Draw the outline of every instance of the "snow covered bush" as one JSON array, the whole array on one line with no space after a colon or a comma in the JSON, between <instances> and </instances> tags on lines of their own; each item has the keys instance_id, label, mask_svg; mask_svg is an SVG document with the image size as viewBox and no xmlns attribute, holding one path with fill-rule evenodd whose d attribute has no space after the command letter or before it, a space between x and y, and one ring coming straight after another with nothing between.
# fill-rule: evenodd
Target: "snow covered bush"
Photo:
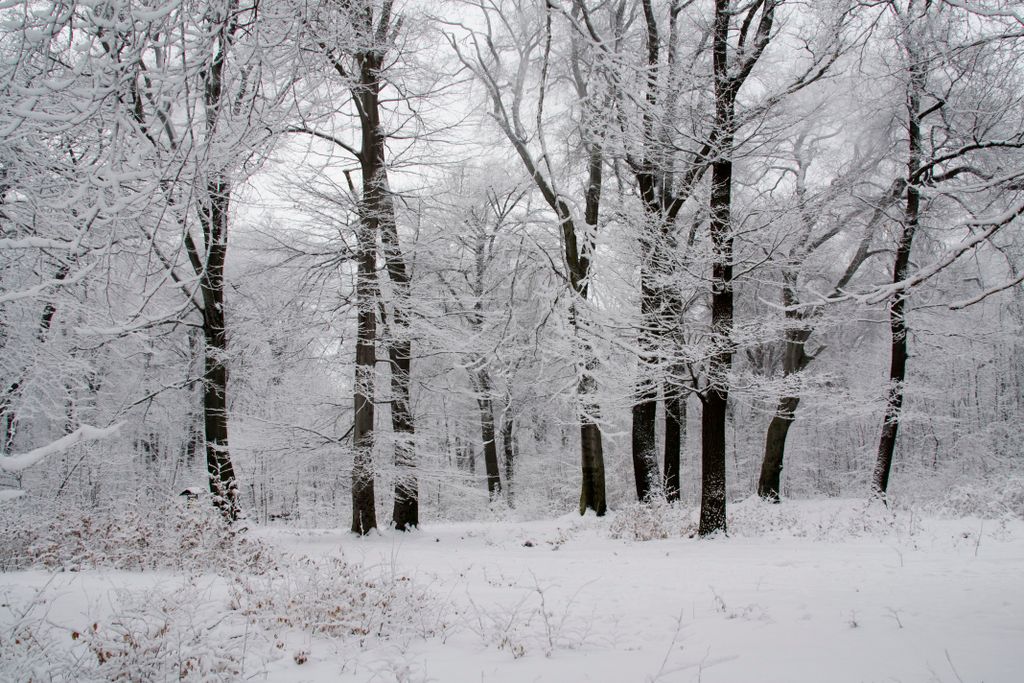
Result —
<instances>
[{"instance_id":1,"label":"snow covered bush","mask_svg":"<svg viewBox=\"0 0 1024 683\"><path fill-rule=\"evenodd\" d=\"M0 507L0 528L4 539L0 544L0 567L7 569L38 567L73 570L88 567L103 567L126 570L167 569L245 568L249 571L265 571L272 561L265 546L226 522L214 508L199 501L190 503L174 499L156 502L138 499L93 507L81 507L70 503L48 504L37 502L21 505L22 501Z\"/></svg>"},{"instance_id":2,"label":"snow covered bush","mask_svg":"<svg viewBox=\"0 0 1024 683\"><path fill-rule=\"evenodd\" d=\"M133 592L122 594L116 611L108 618L71 633L70 638L81 642L87 652L79 659L80 667L75 672L75 678L82 680L111 681L174 680L185 681L234 680L242 678L246 650L259 651L250 641L260 636L248 628L244 620L222 612L220 604L212 603L194 583L171 593Z\"/></svg>"},{"instance_id":3,"label":"snow covered bush","mask_svg":"<svg viewBox=\"0 0 1024 683\"><path fill-rule=\"evenodd\" d=\"M853 537L884 536L897 531L897 519L893 511L880 502L863 499L823 499L815 501L801 501L799 505L790 505L785 501L777 505L755 496L730 505L728 519L728 534L736 536L778 538L807 538L824 541L840 541Z\"/></svg>"},{"instance_id":4,"label":"snow covered bush","mask_svg":"<svg viewBox=\"0 0 1024 683\"><path fill-rule=\"evenodd\" d=\"M85 613L64 616L59 624L47 614L71 584L46 585L25 602L16 596L4 596L8 612L0 620L0 669L10 680L75 682L180 680L184 681L237 680L260 670L269 659L276 656L260 631L252 629L244 617L224 610L218 595L223 593L223 582L197 577L174 582L173 589L114 589Z\"/></svg>"},{"instance_id":5,"label":"snow covered bush","mask_svg":"<svg viewBox=\"0 0 1024 683\"><path fill-rule=\"evenodd\" d=\"M897 508L917 510L933 515L949 518L978 517L984 519L1016 518L1024 521L1024 474L1011 474L1004 476L993 476L985 478L958 480L948 476L918 477L912 487L898 488L893 498Z\"/></svg>"},{"instance_id":6,"label":"snow covered bush","mask_svg":"<svg viewBox=\"0 0 1024 683\"><path fill-rule=\"evenodd\" d=\"M636 541L647 541L695 534L696 526L693 520L692 511L678 504L670 504L663 499L657 498L645 504L635 503L627 506L615 514L609 526L609 533L611 538Z\"/></svg>"},{"instance_id":7,"label":"snow covered bush","mask_svg":"<svg viewBox=\"0 0 1024 683\"><path fill-rule=\"evenodd\" d=\"M269 632L294 629L313 635L339 639L356 638L428 637L444 627L442 606L430 593L407 576L391 572L375 576L366 568L338 558L317 559L301 558L284 558L274 570L260 574L239 573L234 575L229 606Z\"/></svg>"}]
</instances>

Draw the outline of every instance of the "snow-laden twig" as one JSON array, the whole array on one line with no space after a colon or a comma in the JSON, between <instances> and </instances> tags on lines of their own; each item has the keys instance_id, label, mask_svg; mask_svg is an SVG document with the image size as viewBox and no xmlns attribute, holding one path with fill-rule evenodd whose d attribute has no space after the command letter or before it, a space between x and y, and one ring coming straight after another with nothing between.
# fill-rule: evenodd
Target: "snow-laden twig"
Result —
<instances>
[{"instance_id":1,"label":"snow-laden twig","mask_svg":"<svg viewBox=\"0 0 1024 683\"><path fill-rule=\"evenodd\" d=\"M51 443L22 454L0 457L0 470L11 472L19 472L36 464L48 456L65 450L80 443L108 438L116 434L122 426L121 422L105 428L99 428L84 424L72 432Z\"/></svg>"}]
</instances>

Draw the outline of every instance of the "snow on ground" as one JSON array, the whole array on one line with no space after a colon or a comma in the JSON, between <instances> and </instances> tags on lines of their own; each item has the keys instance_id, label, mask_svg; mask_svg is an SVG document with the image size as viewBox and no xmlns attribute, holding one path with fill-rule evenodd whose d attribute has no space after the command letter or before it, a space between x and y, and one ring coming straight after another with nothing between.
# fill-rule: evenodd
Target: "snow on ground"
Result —
<instances>
[{"instance_id":1,"label":"snow on ground","mask_svg":"<svg viewBox=\"0 0 1024 683\"><path fill-rule=\"evenodd\" d=\"M424 591L404 603L390 638L378 638L372 629L351 629L348 637L313 636L290 619L249 626L228 608L233 593L220 578L90 571L52 575L40 571L0 574L0 592L4 605L22 604L44 584L48 626L70 633L109 608L119 590L172 610L176 599L193 604L176 617L177 654L201 646L204 633L217 633L216 648L235 648L219 662L207 656L205 681L248 677L273 681L583 682L682 681L956 681L1014 682L1024 680L1024 524L1018 521L922 520L905 513L893 519L854 502L832 502L767 505L744 503L734 507L733 536L706 541L679 535L650 541L612 539L610 529L631 528L624 518L563 517L552 521L431 524L412 534L385 532L362 539L337 531L270 528L255 532L272 545L326 563L336 556L362 566L385 586L415 585ZM324 579L292 585L292 603ZM66 645L87 653L80 641L66 637ZM10 614L0 624L9 630Z\"/></svg>"}]
</instances>

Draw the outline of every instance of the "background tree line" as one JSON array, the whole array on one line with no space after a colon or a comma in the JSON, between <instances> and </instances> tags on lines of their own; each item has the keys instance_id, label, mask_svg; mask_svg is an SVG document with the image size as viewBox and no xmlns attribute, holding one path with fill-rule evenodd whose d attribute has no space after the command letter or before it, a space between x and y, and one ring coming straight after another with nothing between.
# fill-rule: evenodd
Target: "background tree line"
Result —
<instances>
[{"instance_id":1,"label":"background tree line","mask_svg":"<svg viewBox=\"0 0 1024 683\"><path fill-rule=\"evenodd\" d=\"M755 493L774 502L787 495L951 496L981 485L1009 490L1021 480L1021 249L1024 19L1010 2L913 1L800 3L766 0L454 0L443 5L385 0L11 2L0 8L0 274L3 472L8 490L47 497L149 495L206 480L224 514L328 523L348 518L357 534L377 528L380 509L399 530L433 517L553 513L578 502L580 512L662 497L700 504L702 536L725 530L727 500Z\"/></svg>"}]
</instances>

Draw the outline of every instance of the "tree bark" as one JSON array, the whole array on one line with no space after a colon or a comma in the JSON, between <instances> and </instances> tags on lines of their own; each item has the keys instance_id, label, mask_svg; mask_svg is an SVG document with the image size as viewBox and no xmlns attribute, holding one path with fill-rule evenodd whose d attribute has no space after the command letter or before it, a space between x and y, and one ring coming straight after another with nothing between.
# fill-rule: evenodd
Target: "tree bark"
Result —
<instances>
[{"instance_id":1,"label":"tree bark","mask_svg":"<svg viewBox=\"0 0 1024 683\"><path fill-rule=\"evenodd\" d=\"M760 497L773 502L780 502L781 476L785 452L786 441L789 430L795 419L795 411L800 401L800 396L786 396L779 399L776 411L769 425L766 436L764 456L758 484L757 492Z\"/></svg>"},{"instance_id":2,"label":"tree bark","mask_svg":"<svg viewBox=\"0 0 1024 683\"><path fill-rule=\"evenodd\" d=\"M376 371L377 310L380 288L376 280L377 242L382 220L386 220L390 209L388 202L384 138L380 127L378 101L380 87L379 72L383 56L378 50L359 51L355 57L358 70L358 81L352 90L357 102L361 127L361 148L359 158L361 170L362 192L358 233L358 268L356 288L358 312L354 406L355 416L352 482L352 532L363 535L377 527L375 508L373 455L374 435L374 394ZM372 15L365 18L372 28Z\"/></svg>"},{"instance_id":3,"label":"tree bark","mask_svg":"<svg viewBox=\"0 0 1024 683\"><path fill-rule=\"evenodd\" d=\"M376 221L363 218L358 229L358 268L356 286L356 302L358 310L354 389L354 408L352 490L352 532L362 535L377 527L375 509L374 482L372 455L374 443L374 393L376 370L376 356L375 351L377 294L376 271Z\"/></svg>"},{"instance_id":4,"label":"tree bark","mask_svg":"<svg viewBox=\"0 0 1024 683\"><path fill-rule=\"evenodd\" d=\"M210 488L214 502L229 519L234 520L238 515L237 485L229 452L227 404L228 370L226 363L228 346L225 323L224 288L224 272L226 260L230 186L225 178L221 177L206 185L206 205L199 208L200 218L207 247L205 264L200 281L203 304L204 366L203 401L205 446Z\"/></svg>"},{"instance_id":5,"label":"tree bark","mask_svg":"<svg viewBox=\"0 0 1024 683\"><path fill-rule=\"evenodd\" d=\"M393 21L391 1L385 0L375 20L372 6L366 5L353 20L355 30L369 44L355 52L354 57L358 74L352 90L360 122L361 144L357 157L360 164L362 185L361 219L365 229L360 246L360 273L364 280L364 299L360 299L361 318L364 302L369 306L365 312L366 320L361 319L360 328L370 331L368 318L376 314L379 287L370 288L369 269L376 267L376 239L380 238L387 272L394 291L393 310L388 338L388 357L391 373L391 421L395 439L394 462L396 469L393 520L396 529L405 530L418 526L418 485L415 468L414 419L411 410L411 391L410 378L412 345L407 328L407 310L411 277L401 251L394 208L388 181L386 154L386 133L381 124L380 111L381 73L400 21ZM373 499L372 438L367 441L368 448L357 448L353 477L353 530L363 534L376 526ZM363 362L368 364L376 336L376 328L364 340L367 352ZM362 381L372 389L372 368L363 365ZM368 423L363 425L364 438L373 431L371 404ZM372 392L363 395L363 412L373 399ZM335 61L335 69L344 75L346 69Z\"/></svg>"},{"instance_id":6,"label":"tree bark","mask_svg":"<svg viewBox=\"0 0 1024 683\"><path fill-rule=\"evenodd\" d=\"M228 343L225 321L225 285L224 280L228 241L230 199L232 190L230 179L221 171L215 171L205 184L202 200L198 206L199 221L202 227L205 247L205 261L190 239L190 259L199 276L203 305L203 330L205 345L203 405L207 463L210 489L215 503L229 520L236 520L239 514L237 484L229 452L227 404L228 374L227 361ZM223 76L227 55L237 28L236 18L232 14L219 28L214 55L204 83L207 134L212 137L225 103Z\"/></svg>"},{"instance_id":7,"label":"tree bark","mask_svg":"<svg viewBox=\"0 0 1024 683\"><path fill-rule=\"evenodd\" d=\"M391 381L392 401L391 405L392 427L395 439L394 458L396 469L396 476L392 519L396 529L403 531L418 527L419 523L418 510L418 480L416 472L414 437L415 427L410 408L410 399L411 343L408 339L393 340L389 348L389 356L391 367Z\"/></svg>"},{"instance_id":8,"label":"tree bark","mask_svg":"<svg viewBox=\"0 0 1024 683\"><path fill-rule=\"evenodd\" d=\"M517 456L517 445L515 441L514 422L510 404L506 403L505 409L502 415L500 431L501 432L504 461L505 479L504 490L507 503L510 508L514 507L513 487L516 456Z\"/></svg>"},{"instance_id":9,"label":"tree bark","mask_svg":"<svg viewBox=\"0 0 1024 683\"><path fill-rule=\"evenodd\" d=\"M657 393L650 381L644 379L635 399L632 409L632 457L637 497L637 501L644 502L649 500L654 492L658 475L657 468L656 421Z\"/></svg>"},{"instance_id":10,"label":"tree bark","mask_svg":"<svg viewBox=\"0 0 1024 683\"><path fill-rule=\"evenodd\" d=\"M597 516L603 516L607 509L602 435L597 421L600 412L594 396L597 386L593 373L597 367L597 359L590 345L581 338L575 304L570 308L570 320L583 360L577 390L580 406L581 485L580 515L588 509L594 510ZM559 199L555 203L562 208L558 213L562 221L566 260L569 268L570 284L575 294L582 300L587 300L593 236L598 228L603 166L603 152L597 144L591 144L588 151L588 179L585 197L585 221L588 233L584 238L584 250L578 250L575 228L568 207Z\"/></svg>"},{"instance_id":11,"label":"tree bark","mask_svg":"<svg viewBox=\"0 0 1024 683\"><path fill-rule=\"evenodd\" d=\"M679 501L681 493L680 470L680 456L686 437L686 424L687 416L685 395L670 382L665 385L665 422L664 463L665 493L666 499L670 502Z\"/></svg>"},{"instance_id":12,"label":"tree bark","mask_svg":"<svg viewBox=\"0 0 1024 683\"><path fill-rule=\"evenodd\" d=\"M493 408L493 402L491 396L493 389L490 377L486 370L479 370L476 382L479 394L477 400L480 415L481 435L488 491L490 501L494 502L500 497L502 488L498 463Z\"/></svg>"},{"instance_id":13,"label":"tree bark","mask_svg":"<svg viewBox=\"0 0 1024 683\"><path fill-rule=\"evenodd\" d=\"M719 131L717 157L712 166L710 209L710 231L713 245L711 312L712 351L708 366L708 387L703 401L702 422L702 490L699 535L704 536L726 530L726 414L728 399L728 374L732 361L731 337L733 321L733 266L732 261L733 237L731 226L732 154L735 92L728 71L728 33L730 14L728 0L716 0L713 46L713 59L715 102L715 131Z\"/></svg>"},{"instance_id":14,"label":"tree bark","mask_svg":"<svg viewBox=\"0 0 1024 683\"><path fill-rule=\"evenodd\" d=\"M889 308L891 343L891 357L889 377L889 389L872 482L873 493L884 500L889 480L900 423L908 356L907 327L905 312L907 293L901 290L890 299ZM925 74L915 49L911 46L908 50L911 71L907 94L908 126L907 194L902 227L896 252L893 270L893 282L898 283L906 278L909 271L911 250L920 215L920 191L914 180L922 164L921 99L925 84Z\"/></svg>"},{"instance_id":15,"label":"tree bark","mask_svg":"<svg viewBox=\"0 0 1024 683\"><path fill-rule=\"evenodd\" d=\"M600 428L596 422L599 412L594 395L597 387L593 374L598 362L592 348L583 336L586 332L580 324L577 307L588 298L588 281L595 237L598 228L604 159L600 126L604 125L584 82L576 82L583 111L581 132L587 159L587 175L584 192L584 225L579 225L568 199L558 192L553 178L546 175L547 159L543 163L532 153L522 132L520 118L524 79L520 79L511 85L512 101L506 99L507 88L498 84L499 80L487 65L460 54L461 61L478 75L486 88L494 106L495 119L515 151L533 182L556 217L561 235L567 277L573 298L568 314L570 328L575 336L573 353L577 374L577 412L580 424L581 476L580 514L591 508L600 516L606 512L603 451ZM544 98L551 54L553 5L545 5L544 33L536 36L544 44L541 60L541 105ZM543 139L543 117L538 117L537 137ZM489 32L487 40L493 40ZM526 69L525 63L518 68Z\"/></svg>"},{"instance_id":16,"label":"tree bark","mask_svg":"<svg viewBox=\"0 0 1024 683\"><path fill-rule=\"evenodd\" d=\"M590 404L589 409L594 413L589 413L585 407L581 419L580 433L581 439L581 455L582 475L580 505L580 515L584 514L588 508L593 510L597 516L603 516L607 509L605 494L605 472L604 468L602 435L596 420L596 404ZM593 386L581 386L578 391L582 398L593 394ZM580 385L592 384L592 379L585 377L581 380Z\"/></svg>"},{"instance_id":17,"label":"tree bark","mask_svg":"<svg viewBox=\"0 0 1024 683\"><path fill-rule=\"evenodd\" d=\"M775 502L780 502L780 484L788 432L795 419L795 412L800 402L799 395L788 395L780 398L766 435L764 456L757 491L760 497ZM809 315L814 316L814 312L806 313L794 308L799 302L797 292L798 272L786 268L783 273L783 304L786 308L785 350L783 356L783 376L787 378L803 371L812 359L806 352L806 344L813 329L804 321Z\"/></svg>"}]
</instances>

